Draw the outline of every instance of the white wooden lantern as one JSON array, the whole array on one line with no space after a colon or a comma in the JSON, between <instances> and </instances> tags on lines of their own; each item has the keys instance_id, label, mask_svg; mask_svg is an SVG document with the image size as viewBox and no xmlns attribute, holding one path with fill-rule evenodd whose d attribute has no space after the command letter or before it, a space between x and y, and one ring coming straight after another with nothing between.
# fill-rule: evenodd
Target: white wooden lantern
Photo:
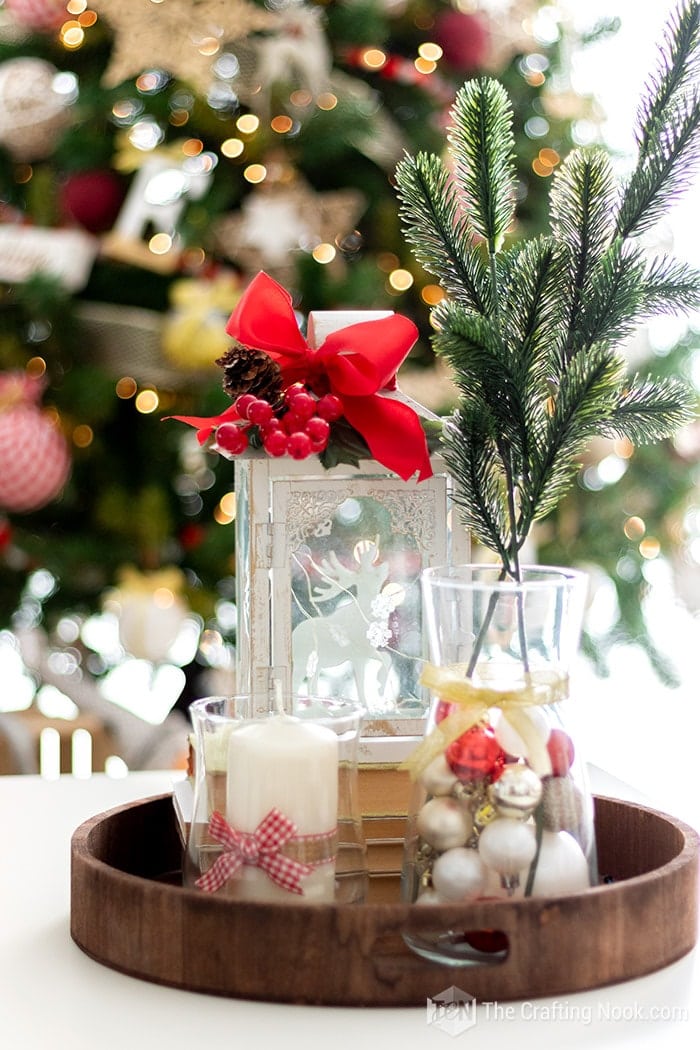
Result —
<instances>
[{"instance_id":1,"label":"white wooden lantern","mask_svg":"<svg viewBox=\"0 0 700 1050\"><path fill-rule=\"evenodd\" d=\"M251 451L235 459L237 600L238 606L237 670L239 688L263 695L278 682L285 693L353 697L364 703L369 716L370 735L412 737L421 732L427 702L418 680L425 651L420 595L420 573L430 565L469 561L469 538L452 507L454 483L439 455L430 457L434 475L422 481L405 481L374 460L325 469L316 456L299 462L287 457L276 459L261 451ZM332 330L387 314L336 312L310 315L308 343L318 345ZM429 416L428 411L411 401L419 415Z\"/></svg>"}]
</instances>

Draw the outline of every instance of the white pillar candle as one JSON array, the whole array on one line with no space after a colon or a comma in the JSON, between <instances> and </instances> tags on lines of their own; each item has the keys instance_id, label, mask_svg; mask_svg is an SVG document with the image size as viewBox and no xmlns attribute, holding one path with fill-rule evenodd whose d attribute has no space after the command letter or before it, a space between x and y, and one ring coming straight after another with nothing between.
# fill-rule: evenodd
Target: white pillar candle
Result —
<instances>
[{"instance_id":1,"label":"white pillar candle","mask_svg":"<svg viewBox=\"0 0 700 1050\"><path fill-rule=\"evenodd\" d=\"M276 808L296 825L298 836L326 835L335 831L337 824L338 796L338 743L336 734L327 727L286 715L275 715L268 719L242 726L230 735L228 754L226 818L232 827L244 833L253 833L272 808ZM313 873L301 879L304 896L297 896L277 886L263 870L246 865L229 884L231 895L244 899L317 901L333 899L335 868L333 861L315 867Z\"/></svg>"}]
</instances>

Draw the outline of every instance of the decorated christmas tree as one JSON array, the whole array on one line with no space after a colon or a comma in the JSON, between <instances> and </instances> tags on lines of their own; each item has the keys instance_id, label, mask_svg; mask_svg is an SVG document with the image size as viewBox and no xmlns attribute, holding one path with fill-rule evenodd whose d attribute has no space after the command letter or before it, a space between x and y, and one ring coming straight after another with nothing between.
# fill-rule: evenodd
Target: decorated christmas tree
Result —
<instances>
[{"instance_id":1,"label":"decorated christmas tree","mask_svg":"<svg viewBox=\"0 0 700 1050\"><path fill-rule=\"evenodd\" d=\"M101 683L129 654L155 664L180 661L193 677L227 665L234 637L232 607L234 560L230 466L198 445L195 435L162 420L167 414L220 413L228 402L215 361L230 349L225 322L255 273L262 269L290 290L301 323L310 310L345 308L391 309L413 318L421 333L401 380L439 413L451 410L456 393L435 363L428 316L445 292L415 260L401 232L394 173L403 155L442 149L446 117L463 82L484 74L497 76L513 101L515 233L536 235L546 227L549 185L571 148L596 138L595 109L569 86L565 57L587 40L573 39L557 6L531 1L446 3L441 0L268 0L94 0L5 0L0 6L0 620L8 645L39 627L48 641L32 667L38 679L75 696L70 679L48 673L48 655L68 650L87 680ZM111 600L120 613L121 648L99 646L84 625ZM150 631L161 643L143 652L128 627L144 602L158 629ZM562 550L563 517L548 522L542 557L572 561L576 546ZM190 611L196 616L186 654L175 658L169 646ZM585 537L591 502L578 490L568 509ZM690 481L681 469L659 513L682 502ZM615 560L610 551L587 548L608 573ZM631 600L621 628L642 629Z\"/></svg>"}]
</instances>

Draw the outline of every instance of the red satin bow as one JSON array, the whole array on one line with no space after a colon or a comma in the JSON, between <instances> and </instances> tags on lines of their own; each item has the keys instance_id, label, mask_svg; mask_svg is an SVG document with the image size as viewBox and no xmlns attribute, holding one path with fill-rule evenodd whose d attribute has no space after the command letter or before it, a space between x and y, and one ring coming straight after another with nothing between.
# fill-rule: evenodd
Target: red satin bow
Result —
<instances>
[{"instance_id":1,"label":"red satin bow","mask_svg":"<svg viewBox=\"0 0 700 1050\"><path fill-rule=\"evenodd\" d=\"M245 347L263 350L279 364L285 386L299 381L305 383L319 396L329 392L340 398L344 417L363 437L373 457L405 480L417 473L419 481L432 475L426 439L419 417L411 407L380 392L395 389L396 373L415 341L418 331L409 319L397 313L385 318L354 324L330 334L317 350L309 346L299 329L290 297L286 290L265 273L261 271L250 283L229 320L225 330ZM217 418L187 417L184 421L200 427L199 440L204 441L221 421L238 418L232 407Z\"/></svg>"},{"instance_id":2,"label":"red satin bow","mask_svg":"<svg viewBox=\"0 0 700 1050\"><path fill-rule=\"evenodd\" d=\"M207 892L214 892L222 886L246 864L259 867L277 884L289 892L304 894L299 880L313 871L312 867L283 855L279 851L297 833L295 824L274 807L266 816L253 833L245 833L232 828L219 812L214 812L210 820L209 834L224 846L224 850L210 869L194 883L197 887Z\"/></svg>"}]
</instances>

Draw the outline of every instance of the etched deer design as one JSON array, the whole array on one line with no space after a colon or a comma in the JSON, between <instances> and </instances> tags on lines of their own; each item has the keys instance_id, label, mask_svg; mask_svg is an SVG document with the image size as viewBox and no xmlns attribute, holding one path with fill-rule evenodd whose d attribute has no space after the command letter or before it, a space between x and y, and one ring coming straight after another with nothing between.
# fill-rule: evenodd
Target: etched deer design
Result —
<instances>
[{"instance_id":1,"label":"etched deer design","mask_svg":"<svg viewBox=\"0 0 700 1050\"><path fill-rule=\"evenodd\" d=\"M371 637L371 628L378 620L376 603L388 576L389 564L379 560L378 545L371 541L359 541L354 550L355 567L344 567L333 550L317 567L327 582L313 589L314 603L328 601L342 594L346 597L327 616L320 612L302 621L292 632L293 685L297 694L305 682L311 696L317 693L319 678L324 672L350 664L360 703L371 711L381 706L383 692L391 665L390 653L378 650ZM368 686L367 675L370 664L376 664L376 684Z\"/></svg>"}]
</instances>

